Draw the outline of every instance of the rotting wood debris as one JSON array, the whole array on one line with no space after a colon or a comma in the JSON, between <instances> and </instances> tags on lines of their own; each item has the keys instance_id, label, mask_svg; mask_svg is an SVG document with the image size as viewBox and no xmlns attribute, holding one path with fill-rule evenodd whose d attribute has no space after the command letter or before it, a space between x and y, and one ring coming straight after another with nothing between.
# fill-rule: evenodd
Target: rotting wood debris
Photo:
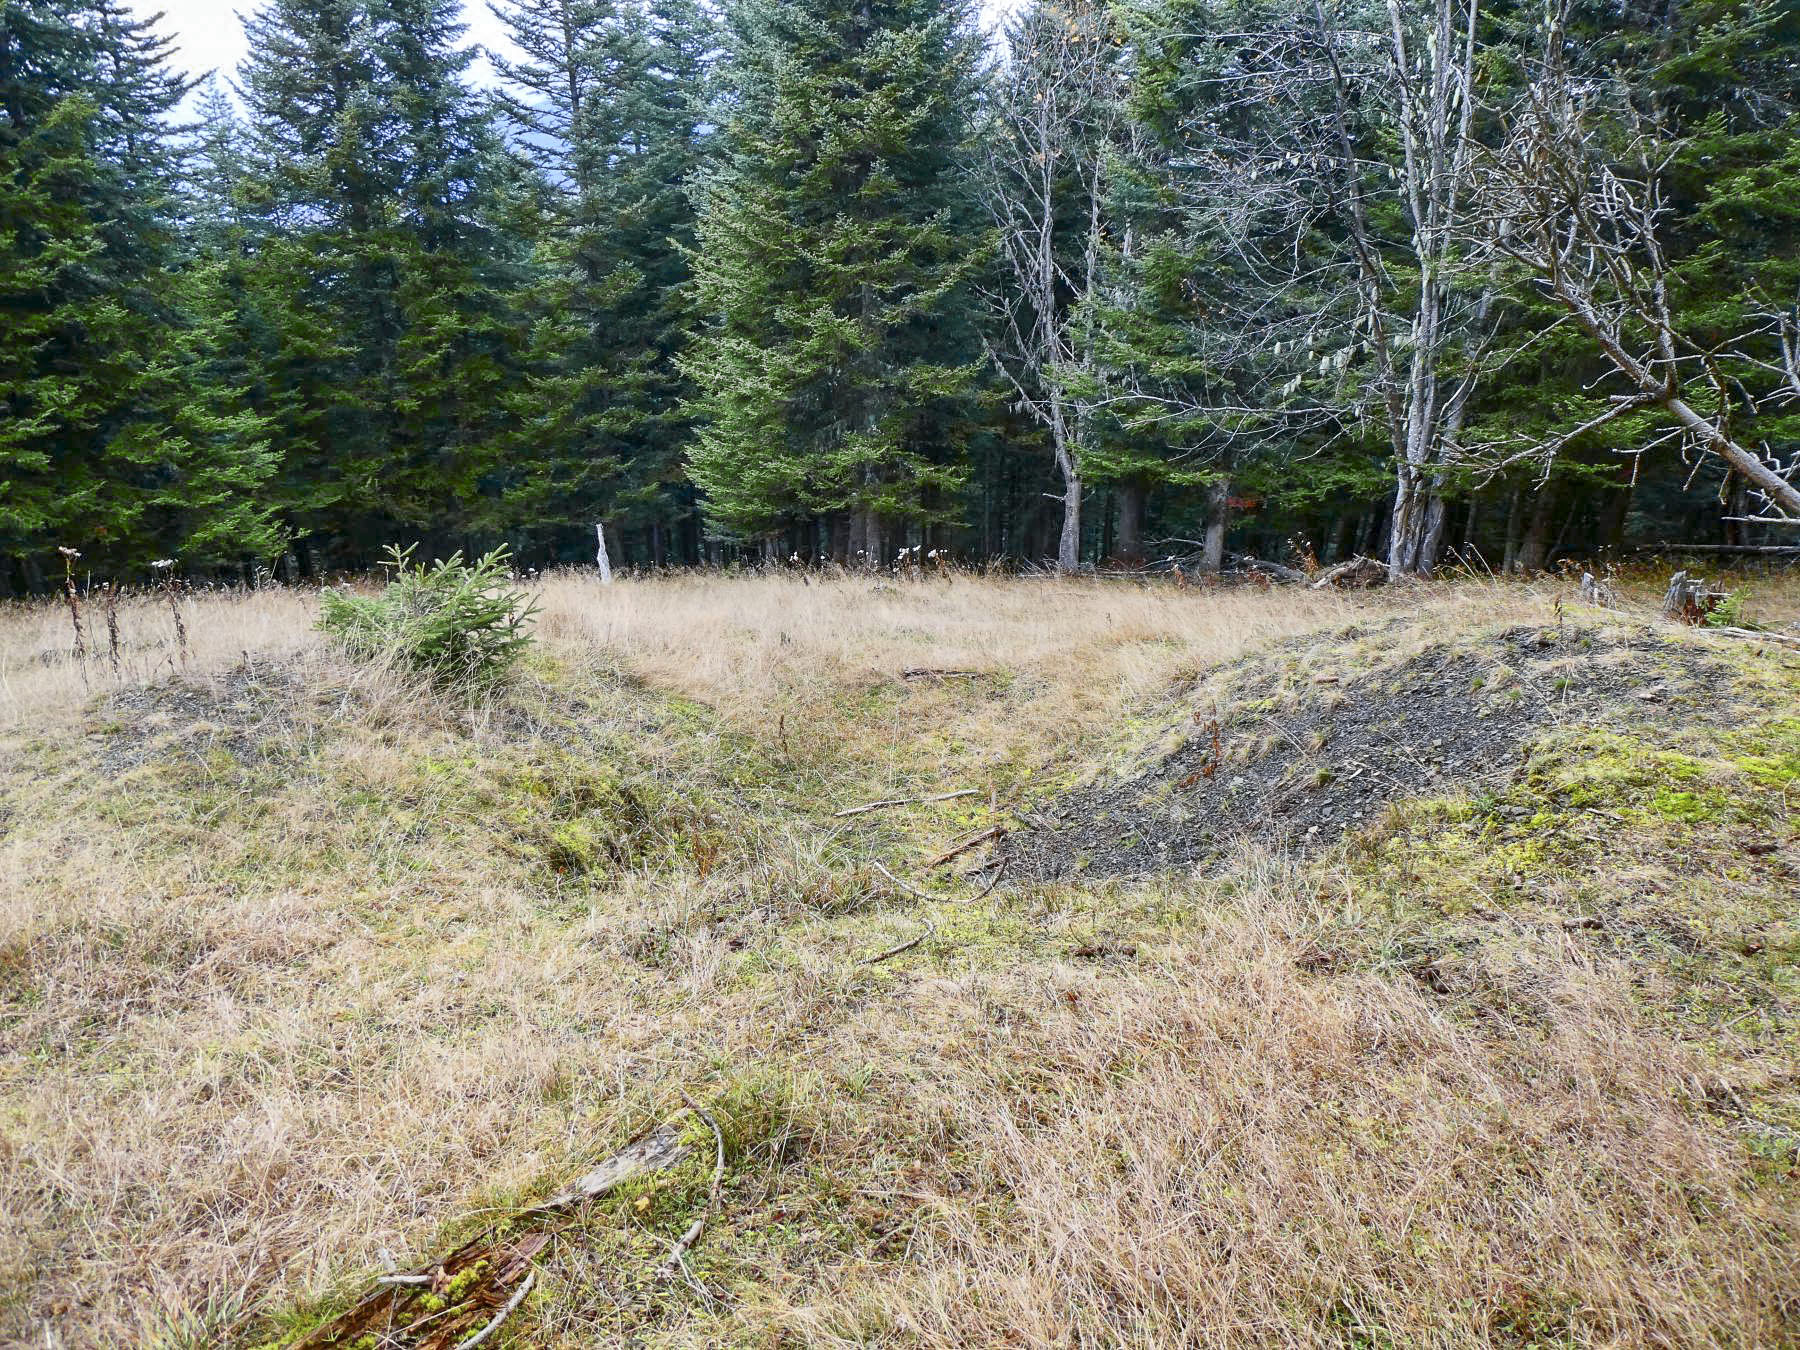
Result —
<instances>
[{"instance_id":1,"label":"rotting wood debris","mask_svg":"<svg viewBox=\"0 0 1800 1350\"><path fill-rule=\"evenodd\" d=\"M685 1254L699 1238L718 1205L725 1166L723 1135L713 1118L689 1098L684 1110L638 1137L559 1194L496 1223L440 1259L409 1271L394 1271L375 1277L372 1289L348 1309L295 1341L290 1350L329 1350L361 1344L417 1350L471 1350L488 1343L523 1302L536 1280L537 1261L574 1220L582 1207L635 1178L670 1168L688 1156L690 1149L681 1142L684 1115L691 1114L710 1128L717 1153L706 1207L673 1246L658 1274L665 1280L686 1272Z\"/></svg>"}]
</instances>

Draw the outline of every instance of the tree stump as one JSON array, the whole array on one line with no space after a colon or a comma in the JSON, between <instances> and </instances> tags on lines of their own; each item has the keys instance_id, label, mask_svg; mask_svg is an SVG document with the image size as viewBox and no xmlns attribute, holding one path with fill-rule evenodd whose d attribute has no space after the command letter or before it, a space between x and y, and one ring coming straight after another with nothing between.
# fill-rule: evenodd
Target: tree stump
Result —
<instances>
[{"instance_id":1,"label":"tree stump","mask_svg":"<svg viewBox=\"0 0 1800 1350\"><path fill-rule=\"evenodd\" d=\"M1580 581L1580 594L1584 602L1602 608L1612 608L1616 606L1617 600L1611 586L1595 577L1591 572L1583 572Z\"/></svg>"},{"instance_id":2,"label":"tree stump","mask_svg":"<svg viewBox=\"0 0 1800 1350\"><path fill-rule=\"evenodd\" d=\"M1663 618L1693 624L1701 623L1726 599L1726 593L1708 589L1703 578L1689 576L1683 569L1672 576L1663 603L1662 612Z\"/></svg>"}]
</instances>

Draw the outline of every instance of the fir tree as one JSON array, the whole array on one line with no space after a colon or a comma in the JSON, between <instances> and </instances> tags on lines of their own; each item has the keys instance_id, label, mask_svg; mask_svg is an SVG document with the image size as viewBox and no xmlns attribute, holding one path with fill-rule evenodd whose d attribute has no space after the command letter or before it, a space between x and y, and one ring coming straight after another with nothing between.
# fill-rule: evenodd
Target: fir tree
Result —
<instances>
[{"instance_id":1,"label":"fir tree","mask_svg":"<svg viewBox=\"0 0 1800 1350\"><path fill-rule=\"evenodd\" d=\"M6 315L0 345L0 553L24 554L31 570L59 544L76 545L101 569L119 571L161 554L179 554L190 563L264 557L275 544L259 489L269 470L257 420L211 360L219 317L194 304L177 239L178 152L169 117L189 86L164 68L166 42L115 4L36 3L0 9L0 311Z\"/></svg>"},{"instance_id":2,"label":"fir tree","mask_svg":"<svg viewBox=\"0 0 1800 1350\"><path fill-rule=\"evenodd\" d=\"M510 306L515 246L500 228L506 180L484 106L462 79L475 53L458 45L462 32L454 0L279 0L248 22L252 50L241 80L251 113L263 242L255 274L259 309L269 324L268 403L282 464L284 505L296 527L326 539L345 538L360 556L402 526L430 532L440 541L487 518L481 502L507 430L503 393L515 377L520 333Z\"/></svg>"},{"instance_id":3,"label":"fir tree","mask_svg":"<svg viewBox=\"0 0 1800 1350\"><path fill-rule=\"evenodd\" d=\"M717 167L703 181L697 272L698 306L705 324L687 366L700 385L694 406L703 423L690 461L715 530L731 538L767 540L826 513L849 513L848 553L880 558L892 527L944 517L966 472L962 456L943 440L946 405L969 389L975 354L966 287L976 255L970 196L975 43L964 6L942 0L741 1L730 9Z\"/></svg>"},{"instance_id":4,"label":"fir tree","mask_svg":"<svg viewBox=\"0 0 1800 1350\"><path fill-rule=\"evenodd\" d=\"M702 90L711 29L704 12L685 0L615 5L582 0L553 0L498 9L526 59L497 63L510 88L502 96L522 152L543 178L545 209L538 255L540 274L527 300L533 320L527 383L510 395L524 449L512 506L528 518L560 525L565 547L584 546L597 519L650 531L653 556L664 553L667 529L692 510L679 467L685 423L679 411L688 386L674 362L683 337L693 214L685 184L701 153Z\"/></svg>"}]
</instances>

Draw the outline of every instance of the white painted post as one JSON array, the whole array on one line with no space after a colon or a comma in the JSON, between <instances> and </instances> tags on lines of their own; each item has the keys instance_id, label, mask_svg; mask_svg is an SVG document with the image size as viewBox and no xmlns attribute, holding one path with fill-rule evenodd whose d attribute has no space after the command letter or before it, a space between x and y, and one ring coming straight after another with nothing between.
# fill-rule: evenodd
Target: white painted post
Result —
<instances>
[{"instance_id":1,"label":"white painted post","mask_svg":"<svg viewBox=\"0 0 1800 1350\"><path fill-rule=\"evenodd\" d=\"M610 585L613 580L603 523L596 522L596 533L598 545L597 562L602 584Z\"/></svg>"}]
</instances>

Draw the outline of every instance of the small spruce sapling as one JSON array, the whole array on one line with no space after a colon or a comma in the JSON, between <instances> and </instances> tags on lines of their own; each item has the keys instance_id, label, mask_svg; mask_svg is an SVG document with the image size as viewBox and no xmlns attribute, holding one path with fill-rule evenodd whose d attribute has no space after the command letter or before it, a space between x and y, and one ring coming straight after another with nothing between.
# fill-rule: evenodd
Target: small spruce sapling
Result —
<instances>
[{"instance_id":1,"label":"small spruce sapling","mask_svg":"<svg viewBox=\"0 0 1800 1350\"><path fill-rule=\"evenodd\" d=\"M328 589L322 593L320 626L356 657L371 660L393 660L447 684L488 685L502 677L533 640L527 629L539 606L513 585L504 545L472 562L464 562L460 552L429 567L410 561L417 545L404 549L390 545L384 566L393 572L388 585L377 595L358 595L346 589Z\"/></svg>"}]
</instances>

